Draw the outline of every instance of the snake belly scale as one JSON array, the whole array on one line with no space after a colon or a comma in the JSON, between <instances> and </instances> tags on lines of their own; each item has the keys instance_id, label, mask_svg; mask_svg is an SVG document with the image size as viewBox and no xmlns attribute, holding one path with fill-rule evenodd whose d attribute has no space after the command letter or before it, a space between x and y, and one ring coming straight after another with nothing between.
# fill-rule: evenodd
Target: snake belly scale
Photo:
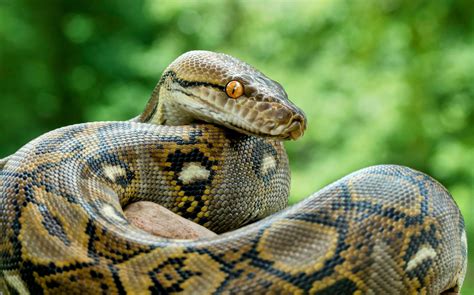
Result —
<instances>
[{"instance_id":1,"label":"snake belly scale","mask_svg":"<svg viewBox=\"0 0 474 295\"><path fill-rule=\"evenodd\" d=\"M291 103L282 87L249 65L228 55L203 51L193 51L182 55L166 69L143 114L127 122L96 122L70 126L52 131L34 140L0 163L0 292L15 294L103 293L107 294L180 293L217 294L221 293L342 294L436 294L447 290L457 292L462 285L467 266L467 246L463 218L453 199L443 186L425 174L406 167L390 165L375 166L357 171L331 184L294 206L286 208L290 181L288 160L281 139L298 139L307 125L304 113ZM132 226L124 217L122 207L138 200L154 201L185 217L222 234L214 238L192 241L168 240L151 235Z\"/></svg>"}]
</instances>

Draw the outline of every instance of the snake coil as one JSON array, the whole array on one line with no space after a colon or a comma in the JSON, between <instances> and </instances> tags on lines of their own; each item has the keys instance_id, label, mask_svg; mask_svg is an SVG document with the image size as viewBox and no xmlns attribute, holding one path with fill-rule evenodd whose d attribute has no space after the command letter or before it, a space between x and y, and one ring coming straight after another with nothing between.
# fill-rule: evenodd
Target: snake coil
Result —
<instances>
[{"instance_id":1,"label":"snake coil","mask_svg":"<svg viewBox=\"0 0 474 295\"><path fill-rule=\"evenodd\" d=\"M130 122L94 122L64 127L40 136L0 163L0 293L22 294L87 293L135 294L194 293L210 294L227 293L399 294L436 294L446 290L458 292L466 273L467 249L463 218L453 199L443 186L425 174L401 166L385 165L366 168L338 180L296 205L286 209L290 181L288 161L281 139L298 139L307 126L304 113L291 103L280 85L249 65L228 55L202 51L192 51L181 56L166 69L144 112ZM138 200L154 201L183 216L222 234L214 238L192 241L168 240L151 235L132 226L124 217L122 207Z\"/></svg>"}]
</instances>

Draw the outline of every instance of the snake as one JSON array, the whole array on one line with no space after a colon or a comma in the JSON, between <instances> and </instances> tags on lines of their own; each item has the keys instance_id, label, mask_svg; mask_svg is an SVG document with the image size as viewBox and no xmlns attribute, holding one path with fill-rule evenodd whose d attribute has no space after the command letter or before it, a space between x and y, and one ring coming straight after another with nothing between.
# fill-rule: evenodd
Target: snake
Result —
<instances>
[{"instance_id":1,"label":"snake","mask_svg":"<svg viewBox=\"0 0 474 295\"><path fill-rule=\"evenodd\" d=\"M206 51L190 51L181 55L165 69L143 112L129 121L82 123L53 130L31 141L0 163L0 294L263 294L435 294L460 291L467 268L467 245L463 216L451 195L440 183L424 173L400 165L376 165L356 171L328 185L295 205L287 207L290 184L290 165L282 141L299 139L308 125L304 112L292 103L282 86L245 62L226 54ZM150 234L132 225L126 218L122 208L136 201L152 201L217 233L215 237L192 240L167 239Z\"/></svg>"}]
</instances>

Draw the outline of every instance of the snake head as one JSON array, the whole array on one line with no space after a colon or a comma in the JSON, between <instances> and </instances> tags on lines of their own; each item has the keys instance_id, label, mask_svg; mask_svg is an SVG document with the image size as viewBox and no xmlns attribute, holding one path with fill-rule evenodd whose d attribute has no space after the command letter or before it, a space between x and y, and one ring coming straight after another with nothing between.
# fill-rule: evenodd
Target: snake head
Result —
<instances>
[{"instance_id":1,"label":"snake head","mask_svg":"<svg viewBox=\"0 0 474 295\"><path fill-rule=\"evenodd\" d=\"M242 133L254 135L284 139L296 139L303 135L306 125L306 119L304 113L289 100L287 94L281 85L248 64L234 57L225 54L206 51L190 51L180 56L168 66L154 91L146 110L142 115L142 121L169 125L183 125L198 121L203 121L224 126Z\"/></svg>"}]
</instances>

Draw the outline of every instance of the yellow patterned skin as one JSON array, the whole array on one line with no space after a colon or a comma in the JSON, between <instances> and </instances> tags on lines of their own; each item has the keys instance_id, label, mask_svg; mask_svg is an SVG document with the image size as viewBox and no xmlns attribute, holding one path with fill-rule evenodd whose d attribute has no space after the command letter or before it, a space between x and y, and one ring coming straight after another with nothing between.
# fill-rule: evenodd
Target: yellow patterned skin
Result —
<instances>
[{"instance_id":1,"label":"yellow patterned skin","mask_svg":"<svg viewBox=\"0 0 474 295\"><path fill-rule=\"evenodd\" d=\"M52 131L34 140L0 163L0 292L7 294L100 294L161 294L172 293L195 294L245 293L306 294L437 294L446 290L457 292L462 284L467 266L467 246L462 215L449 193L429 176L406 167L387 165L370 167L351 174L322 189L298 204L286 209L290 181L287 155L279 138L297 138L303 134L306 123L303 113L289 102L281 86L249 66L229 56L207 52L191 52L180 57L166 71L143 114L129 122L100 122L75 125ZM154 201L183 216L222 234L213 238L194 241L169 240L153 236L132 226L124 217L122 207L137 200ZM235 101L225 97L225 84L232 80L244 84L245 94ZM221 125L217 126L193 121L203 121ZM207 109L198 113L203 104ZM259 109L255 114L250 107Z\"/></svg>"}]
</instances>

